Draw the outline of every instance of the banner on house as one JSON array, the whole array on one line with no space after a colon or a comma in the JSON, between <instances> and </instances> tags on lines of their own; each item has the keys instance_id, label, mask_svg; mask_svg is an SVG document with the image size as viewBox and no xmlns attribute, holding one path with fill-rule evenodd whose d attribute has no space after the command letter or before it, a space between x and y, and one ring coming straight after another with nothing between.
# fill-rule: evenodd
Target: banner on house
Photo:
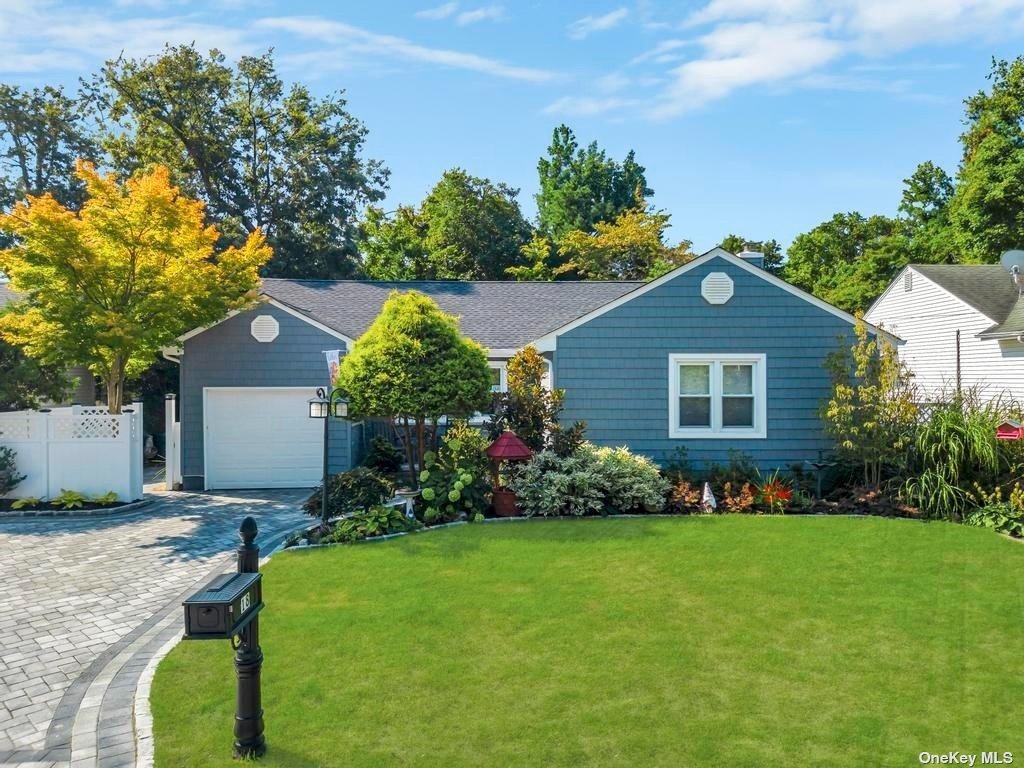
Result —
<instances>
[{"instance_id":1,"label":"banner on house","mask_svg":"<svg viewBox=\"0 0 1024 768\"><path fill-rule=\"evenodd\" d=\"M340 363L341 350L328 350L323 352L326 356L329 372L329 382L332 387L337 377Z\"/></svg>"}]
</instances>

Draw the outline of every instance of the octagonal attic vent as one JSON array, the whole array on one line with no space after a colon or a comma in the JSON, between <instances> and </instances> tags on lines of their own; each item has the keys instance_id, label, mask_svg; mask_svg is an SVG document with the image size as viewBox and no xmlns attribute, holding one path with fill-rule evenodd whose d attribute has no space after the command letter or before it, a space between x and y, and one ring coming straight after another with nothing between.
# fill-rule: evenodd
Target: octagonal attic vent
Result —
<instances>
[{"instance_id":1,"label":"octagonal attic vent","mask_svg":"<svg viewBox=\"0 0 1024 768\"><path fill-rule=\"evenodd\" d=\"M254 339L263 343L268 343L273 341L279 336L279 326L278 322L273 316L267 315L259 315L251 322L251 334Z\"/></svg>"},{"instance_id":2,"label":"octagonal attic vent","mask_svg":"<svg viewBox=\"0 0 1024 768\"><path fill-rule=\"evenodd\" d=\"M734 291L734 287L732 279L726 274L721 272L714 272L707 275L703 280L701 284L701 294L706 301L711 304L723 304L727 302L732 298Z\"/></svg>"}]
</instances>

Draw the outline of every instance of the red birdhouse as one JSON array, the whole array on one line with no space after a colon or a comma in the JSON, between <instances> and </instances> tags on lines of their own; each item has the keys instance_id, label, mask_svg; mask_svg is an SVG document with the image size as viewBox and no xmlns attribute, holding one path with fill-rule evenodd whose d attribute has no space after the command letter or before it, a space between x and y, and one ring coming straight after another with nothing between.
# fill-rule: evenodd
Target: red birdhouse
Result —
<instances>
[{"instance_id":1,"label":"red birdhouse","mask_svg":"<svg viewBox=\"0 0 1024 768\"><path fill-rule=\"evenodd\" d=\"M997 440L1018 440L1024 438L1024 427L1020 422L1013 420L1006 420L997 426L996 433Z\"/></svg>"},{"instance_id":2,"label":"red birdhouse","mask_svg":"<svg viewBox=\"0 0 1024 768\"><path fill-rule=\"evenodd\" d=\"M533 454L530 448L524 443L511 431L505 431L485 450L488 456L494 464L494 472L492 501L495 514L501 517L513 517L520 514L515 493L499 486L499 468L502 461L525 461L530 459Z\"/></svg>"},{"instance_id":3,"label":"red birdhouse","mask_svg":"<svg viewBox=\"0 0 1024 768\"><path fill-rule=\"evenodd\" d=\"M487 455L494 461L499 462L509 460L513 461L520 460L529 460L533 454L530 448L511 431L504 431L486 450Z\"/></svg>"}]
</instances>

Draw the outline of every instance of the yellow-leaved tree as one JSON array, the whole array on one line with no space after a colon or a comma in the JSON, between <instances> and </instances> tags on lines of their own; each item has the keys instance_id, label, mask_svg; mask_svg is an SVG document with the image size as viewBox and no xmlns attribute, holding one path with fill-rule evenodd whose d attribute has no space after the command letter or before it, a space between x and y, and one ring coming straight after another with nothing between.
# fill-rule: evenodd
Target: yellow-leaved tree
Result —
<instances>
[{"instance_id":1,"label":"yellow-leaved tree","mask_svg":"<svg viewBox=\"0 0 1024 768\"><path fill-rule=\"evenodd\" d=\"M0 337L23 347L28 355L44 362L86 366L105 381L110 413L120 413L125 378L148 367L161 347L170 345L183 332L222 319L230 310L242 308L256 300L259 283L258 270L272 255L260 232L253 232L242 247L217 250L218 230L205 224L203 203L185 197L170 182L168 169L160 167L122 182L114 176L99 174L90 163L78 161L75 174L85 184L86 198L80 211L69 210L48 194L17 203L9 214L0 214L0 230L13 235L16 244L0 253L0 266L21 298L0 317Z\"/></svg>"}]
</instances>

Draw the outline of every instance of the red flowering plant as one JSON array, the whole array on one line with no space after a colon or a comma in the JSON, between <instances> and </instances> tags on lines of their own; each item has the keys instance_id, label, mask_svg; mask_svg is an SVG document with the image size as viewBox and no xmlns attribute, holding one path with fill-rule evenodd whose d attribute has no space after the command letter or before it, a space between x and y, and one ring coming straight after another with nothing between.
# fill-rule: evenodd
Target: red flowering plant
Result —
<instances>
[{"instance_id":1,"label":"red flowering plant","mask_svg":"<svg viewBox=\"0 0 1024 768\"><path fill-rule=\"evenodd\" d=\"M756 495L758 504L764 506L768 514L782 514L786 506L793 498L793 487L785 481L780 479L777 469L767 480L759 484Z\"/></svg>"}]
</instances>

